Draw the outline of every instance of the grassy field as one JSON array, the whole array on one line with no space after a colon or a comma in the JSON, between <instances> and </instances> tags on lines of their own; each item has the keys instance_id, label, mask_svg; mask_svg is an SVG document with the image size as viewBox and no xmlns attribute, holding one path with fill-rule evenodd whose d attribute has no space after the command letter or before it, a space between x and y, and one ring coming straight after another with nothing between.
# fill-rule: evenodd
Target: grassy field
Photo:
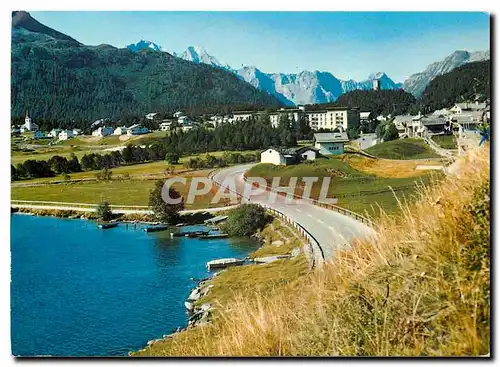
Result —
<instances>
[{"instance_id":1,"label":"grassy field","mask_svg":"<svg viewBox=\"0 0 500 367\"><path fill-rule=\"evenodd\" d=\"M11 200L71 202L95 204L103 201L107 201L113 205L134 205L147 206L149 199L149 192L154 187L155 180L114 180L110 181L92 181L88 182L22 187L11 187ZM216 192L212 191L205 195L196 197L194 203L190 205L186 205L186 209L196 209L220 206L224 206L224 202L214 206L210 202ZM186 185L176 184L172 185L182 196L186 197L191 181L188 177Z\"/></svg>"},{"instance_id":2,"label":"grassy field","mask_svg":"<svg viewBox=\"0 0 500 367\"><path fill-rule=\"evenodd\" d=\"M265 177L270 184L273 177L281 177L280 184L284 186L288 184L290 177L299 177L299 184L302 177L331 177L328 194L329 197L334 197L338 199L338 205L359 213L366 213L371 216L379 216L381 208L387 213L392 213L398 211L398 200L405 199L410 200L412 195L417 191L417 184L428 184L432 179L433 175L437 177L442 176L438 173L430 174L415 170L415 163L405 165L405 169L398 178L397 171L390 169L387 174L383 168L391 165L384 163L370 163L374 160L365 157L344 155L345 156L318 159L314 162L285 167L268 164L258 164L247 172L247 177ZM314 184L310 195L315 198L319 197L322 179ZM298 186L295 194L302 195L303 186Z\"/></svg>"},{"instance_id":3,"label":"grassy field","mask_svg":"<svg viewBox=\"0 0 500 367\"><path fill-rule=\"evenodd\" d=\"M436 158L440 157L431 150L423 140L417 139L400 139L377 144L365 150L368 153L381 158L402 160L405 159L417 159Z\"/></svg>"},{"instance_id":4,"label":"grassy field","mask_svg":"<svg viewBox=\"0 0 500 367\"><path fill-rule=\"evenodd\" d=\"M491 330L490 245L490 170L489 149L469 153L454 176L447 176L442 185L432 186L423 193L418 202L404 208L400 216L381 218L376 225L377 237L368 242L361 242L338 254L334 261L309 274L286 273L287 277L281 282L273 282L270 288L265 281L261 293L253 292L251 286L240 287L236 282L233 293L232 275L241 270L235 268L222 273L216 280L226 284L222 288L234 294L217 305L223 314L206 325L189 329L148 347L137 354L145 356L394 356L486 356L491 353L490 336ZM255 273L243 283L251 282L260 283L260 274ZM269 276L279 276L284 270L277 268Z\"/></svg>"},{"instance_id":5,"label":"grassy field","mask_svg":"<svg viewBox=\"0 0 500 367\"><path fill-rule=\"evenodd\" d=\"M454 135L436 135L431 138L431 139L443 148L446 149L457 149L456 139L455 139Z\"/></svg>"}]
</instances>

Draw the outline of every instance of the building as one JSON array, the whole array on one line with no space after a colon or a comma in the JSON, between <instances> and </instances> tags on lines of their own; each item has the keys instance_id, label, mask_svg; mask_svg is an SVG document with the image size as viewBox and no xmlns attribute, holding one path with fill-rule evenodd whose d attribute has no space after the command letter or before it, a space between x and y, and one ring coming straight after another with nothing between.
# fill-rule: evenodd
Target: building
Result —
<instances>
[{"instance_id":1,"label":"building","mask_svg":"<svg viewBox=\"0 0 500 367\"><path fill-rule=\"evenodd\" d=\"M336 133L315 133L314 136L315 146L319 151L320 154L325 155L338 155L344 153L344 146L349 140L346 132L340 132Z\"/></svg>"},{"instance_id":2,"label":"building","mask_svg":"<svg viewBox=\"0 0 500 367\"><path fill-rule=\"evenodd\" d=\"M278 110L275 112L269 114L269 118L271 123L271 126L276 127L280 124L279 123L284 116L287 116L290 122L297 122L303 116L304 112L304 107L302 106L297 107L299 108L282 108Z\"/></svg>"},{"instance_id":3,"label":"building","mask_svg":"<svg viewBox=\"0 0 500 367\"><path fill-rule=\"evenodd\" d=\"M127 135L131 136L136 135L140 135L144 134L149 133L149 129L139 124L135 124L127 128Z\"/></svg>"},{"instance_id":4,"label":"building","mask_svg":"<svg viewBox=\"0 0 500 367\"><path fill-rule=\"evenodd\" d=\"M298 156L299 156L301 160L314 160L318 157L319 153L318 149L311 147L301 147L295 151Z\"/></svg>"},{"instance_id":5,"label":"building","mask_svg":"<svg viewBox=\"0 0 500 367\"><path fill-rule=\"evenodd\" d=\"M122 126L115 128L113 132L113 135L118 135L118 136L122 135L127 134L127 127L125 126Z\"/></svg>"},{"instance_id":6,"label":"building","mask_svg":"<svg viewBox=\"0 0 500 367\"><path fill-rule=\"evenodd\" d=\"M23 126L26 128L21 132L37 131L38 129L38 125L32 121L32 120L29 116L28 112L27 110L25 117L25 123Z\"/></svg>"},{"instance_id":7,"label":"building","mask_svg":"<svg viewBox=\"0 0 500 367\"><path fill-rule=\"evenodd\" d=\"M379 142L375 133L371 133L365 134L367 133L361 133L359 139L358 137L355 141L354 139L353 145L362 150L368 149L369 148L377 144Z\"/></svg>"},{"instance_id":8,"label":"building","mask_svg":"<svg viewBox=\"0 0 500 367\"><path fill-rule=\"evenodd\" d=\"M176 111L173 115L174 118L178 118L182 116L186 116L185 115L183 112L179 111L177 113Z\"/></svg>"},{"instance_id":9,"label":"building","mask_svg":"<svg viewBox=\"0 0 500 367\"><path fill-rule=\"evenodd\" d=\"M297 155L295 149L283 148L269 148L262 152L261 153L261 163L268 163L276 165L286 165L295 164L297 161Z\"/></svg>"},{"instance_id":10,"label":"building","mask_svg":"<svg viewBox=\"0 0 500 367\"><path fill-rule=\"evenodd\" d=\"M99 136L104 137L112 134L114 130L113 129L112 127L100 126L102 127L100 127L92 132L92 136Z\"/></svg>"},{"instance_id":11,"label":"building","mask_svg":"<svg viewBox=\"0 0 500 367\"><path fill-rule=\"evenodd\" d=\"M74 130L73 128L73 136L79 136L83 134L83 131L80 129L75 128Z\"/></svg>"},{"instance_id":12,"label":"building","mask_svg":"<svg viewBox=\"0 0 500 367\"><path fill-rule=\"evenodd\" d=\"M145 115L145 118L148 120L154 120L155 118L158 114L159 113L149 113Z\"/></svg>"},{"instance_id":13,"label":"building","mask_svg":"<svg viewBox=\"0 0 500 367\"><path fill-rule=\"evenodd\" d=\"M322 110L306 112L307 119L311 128L315 130L323 128L333 130L338 129L342 132L346 131L351 126L358 126L360 121L360 116L359 109L355 108L339 107L329 107L328 109Z\"/></svg>"},{"instance_id":14,"label":"building","mask_svg":"<svg viewBox=\"0 0 500 367\"><path fill-rule=\"evenodd\" d=\"M46 138L46 137L44 132L40 130L38 130L34 132L32 138L35 139L42 139Z\"/></svg>"},{"instance_id":15,"label":"building","mask_svg":"<svg viewBox=\"0 0 500 367\"><path fill-rule=\"evenodd\" d=\"M62 130L58 135L58 139L62 141L70 139L73 137L73 130Z\"/></svg>"},{"instance_id":16,"label":"building","mask_svg":"<svg viewBox=\"0 0 500 367\"><path fill-rule=\"evenodd\" d=\"M160 131L166 131L170 130L172 123L172 121L167 121L169 122L162 122L159 126Z\"/></svg>"},{"instance_id":17,"label":"building","mask_svg":"<svg viewBox=\"0 0 500 367\"><path fill-rule=\"evenodd\" d=\"M59 128L55 128L53 129L49 132L48 136L52 138L58 138L59 134L62 130Z\"/></svg>"},{"instance_id":18,"label":"building","mask_svg":"<svg viewBox=\"0 0 500 367\"><path fill-rule=\"evenodd\" d=\"M11 130L11 134L16 135L17 135L21 133L21 129L17 126L16 125L12 125Z\"/></svg>"},{"instance_id":19,"label":"building","mask_svg":"<svg viewBox=\"0 0 500 367\"><path fill-rule=\"evenodd\" d=\"M487 107L486 103L472 102L465 102L461 103L457 103L452 107L449 109L450 113L455 114L461 114L466 112L467 111L474 111L483 110Z\"/></svg>"},{"instance_id":20,"label":"building","mask_svg":"<svg viewBox=\"0 0 500 367\"><path fill-rule=\"evenodd\" d=\"M369 123L371 120L371 112L360 112L360 123L365 124Z\"/></svg>"},{"instance_id":21,"label":"building","mask_svg":"<svg viewBox=\"0 0 500 367\"><path fill-rule=\"evenodd\" d=\"M254 112L252 111L234 111L233 114L233 121L248 121L252 119L254 114Z\"/></svg>"}]
</instances>

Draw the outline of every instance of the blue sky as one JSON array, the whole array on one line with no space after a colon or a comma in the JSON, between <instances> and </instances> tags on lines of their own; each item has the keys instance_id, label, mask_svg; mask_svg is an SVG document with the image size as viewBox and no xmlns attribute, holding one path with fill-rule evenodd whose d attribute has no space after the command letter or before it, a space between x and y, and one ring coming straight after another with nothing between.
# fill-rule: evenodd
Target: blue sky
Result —
<instances>
[{"instance_id":1,"label":"blue sky","mask_svg":"<svg viewBox=\"0 0 500 367\"><path fill-rule=\"evenodd\" d=\"M85 44L94 45L105 43L120 47L145 39L159 44L168 52L181 52L189 46L202 46L221 61L237 68L243 65L253 65L265 72L279 72L290 73L305 70L329 71L339 78L360 80L365 79L373 72L383 71L396 81L403 81L411 74L423 70L429 63L440 60L456 50L479 51L489 49L489 14L476 12L374 12L370 13L354 12L80 12L31 12L32 16L46 25L69 35Z\"/></svg>"}]
</instances>

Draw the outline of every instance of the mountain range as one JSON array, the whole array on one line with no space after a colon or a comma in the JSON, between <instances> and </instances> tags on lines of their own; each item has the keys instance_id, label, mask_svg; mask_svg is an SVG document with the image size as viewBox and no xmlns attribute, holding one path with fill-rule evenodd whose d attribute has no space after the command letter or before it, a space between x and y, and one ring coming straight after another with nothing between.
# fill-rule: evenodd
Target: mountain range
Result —
<instances>
[{"instance_id":1,"label":"mountain range","mask_svg":"<svg viewBox=\"0 0 500 367\"><path fill-rule=\"evenodd\" d=\"M408 92L416 96L420 96L424 91L428 84L436 77L449 72L461 66L472 62L490 60L490 51L469 52L461 50L457 50L443 60L438 62L435 62L427 66L425 70L422 72L411 75L403 84L403 89Z\"/></svg>"},{"instance_id":2,"label":"mountain range","mask_svg":"<svg viewBox=\"0 0 500 367\"><path fill-rule=\"evenodd\" d=\"M381 89L395 90L401 88L417 97L421 95L427 86L436 76L441 75L467 63L486 60L490 59L490 51L471 52L457 50L441 61L430 64L423 72L414 74L402 83L396 83L384 72L373 73L367 79L360 81L339 79L329 72L313 71L303 71L296 74L274 73L266 73L253 66L245 66L236 70L225 64L220 63L215 57L208 54L204 48L191 46L181 54L174 54L178 57L197 63L205 63L231 71L238 75L239 77L257 88L277 97L284 105L312 104L334 102L342 94L355 90L366 90L373 89L373 80L379 80Z\"/></svg>"},{"instance_id":3,"label":"mountain range","mask_svg":"<svg viewBox=\"0 0 500 367\"><path fill-rule=\"evenodd\" d=\"M36 119L78 124L103 118L118 119L130 118L134 120L150 112L174 112L180 110L196 115L206 113L227 113L233 110L251 108L277 108L282 105L276 98L248 84L229 71L200 63L189 62L165 52L161 52L161 48L152 42L144 41L131 45L127 48L119 48L104 44L96 46L85 45L66 35L40 23L25 12L13 12L12 17L11 70L11 113L13 117L23 116L28 110Z\"/></svg>"}]
</instances>

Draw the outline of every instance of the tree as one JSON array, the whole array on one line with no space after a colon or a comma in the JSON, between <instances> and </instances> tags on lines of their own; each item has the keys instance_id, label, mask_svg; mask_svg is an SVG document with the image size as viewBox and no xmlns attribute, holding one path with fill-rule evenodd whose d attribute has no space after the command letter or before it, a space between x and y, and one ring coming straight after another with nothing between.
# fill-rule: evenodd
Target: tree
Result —
<instances>
[{"instance_id":1,"label":"tree","mask_svg":"<svg viewBox=\"0 0 500 367\"><path fill-rule=\"evenodd\" d=\"M104 180L108 181L111 180L112 176L112 171L105 167L104 169L96 174L96 178L99 180Z\"/></svg>"},{"instance_id":2,"label":"tree","mask_svg":"<svg viewBox=\"0 0 500 367\"><path fill-rule=\"evenodd\" d=\"M164 184L162 180L157 180L154 187L150 192L149 199L149 206L153 212L155 217L161 222L170 223L176 223L179 219L180 215L179 212L184 209L184 201L180 194L174 189L170 186L168 194L171 199L181 199L181 201L176 204L168 203L163 200L162 193Z\"/></svg>"},{"instance_id":3,"label":"tree","mask_svg":"<svg viewBox=\"0 0 500 367\"><path fill-rule=\"evenodd\" d=\"M99 219L103 221L107 221L111 220L113 216L110 205L107 201L106 201L99 203L99 204L96 210L96 214L98 218Z\"/></svg>"},{"instance_id":4,"label":"tree","mask_svg":"<svg viewBox=\"0 0 500 367\"><path fill-rule=\"evenodd\" d=\"M166 161L172 165L174 164L178 164L180 157L179 153L178 152L174 147L170 146L166 154L166 158L165 156Z\"/></svg>"},{"instance_id":5,"label":"tree","mask_svg":"<svg viewBox=\"0 0 500 367\"><path fill-rule=\"evenodd\" d=\"M386 124L385 131L383 136L383 140L385 141L389 141L394 140L399 138L398 130L393 122L388 122L390 123Z\"/></svg>"},{"instance_id":6,"label":"tree","mask_svg":"<svg viewBox=\"0 0 500 367\"><path fill-rule=\"evenodd\" d=\"M222 229L231 236L251 236L258 230L262 229L269 222L270 218L266 213L262 206L255 204L243 204L231 212L226 222L222 225Z\"/></svg>"}]
</instances>

